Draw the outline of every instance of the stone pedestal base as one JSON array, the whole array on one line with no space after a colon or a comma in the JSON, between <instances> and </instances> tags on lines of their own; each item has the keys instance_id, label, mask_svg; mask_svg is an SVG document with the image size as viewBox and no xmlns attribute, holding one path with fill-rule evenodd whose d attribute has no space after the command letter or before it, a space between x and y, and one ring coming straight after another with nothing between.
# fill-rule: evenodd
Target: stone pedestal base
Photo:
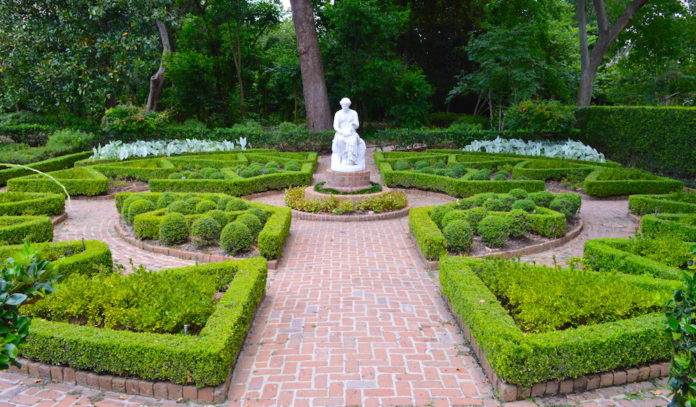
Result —
<instances>
[{"instance_id":1,"label":"stone pedestal base","mask_svg":"<svg viewBox=\"0 0 696 407\"><path fill-rule=\"evenodd\" d=\"M382 195L391 191L388 187L382 185L382 191L369 194L348 195L334 194L328 194L322 193L315 191L313 186L305 188L305 197L312 199L321 199L328 198L333 196L340 201L349 201L354 203L365 199L374 197Z\"/></svg>"},{"instance_id":2,"label":"stone pedestal base","mask_svg":"<svg viewBox=\"0 0 696 407\"><path fill-rule=\"evenodd\" d=\"M328 170L328 174L327 181L323 188L330 188L345 192L355 191L371 187L370 180L370 171L366 170L353 172L340 172Z\"/></svg>"}]
</instances>

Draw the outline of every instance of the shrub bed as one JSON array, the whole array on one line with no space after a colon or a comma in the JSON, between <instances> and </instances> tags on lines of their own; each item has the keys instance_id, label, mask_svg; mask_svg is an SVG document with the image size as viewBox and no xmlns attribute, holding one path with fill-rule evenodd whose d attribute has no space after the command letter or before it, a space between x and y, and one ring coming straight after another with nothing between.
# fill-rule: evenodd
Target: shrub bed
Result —
<instances>
[{"instance_id":1,"label":"shrub bed","mask_svg":"<svg viewBox=\"0 0 696 407\"><path fill-rule=\"evenodd\" d=\"M331 213L337 215L349 214L356 212L362 213L369 212L381 213L394 211L405 208L408 204L406 194L401 191L392 191L383 193L375 196L364 198L354 202L346 200L341 200L334 196L323 198L305 198L305 187L289 188L285 194L285 202L288 207L302 212L317 213Z\"/></svg>"},{"instance_id":2,"label":"shrub bed","mask_svg":"<svg viewBox=\"0 0 696 407\"><path fill-rule=\"evenodd\" d=\"M85 159L90 156L91 152L82 152L80 153L70 154L33 163L26 166L43 172L56 171L71 168L77 161ZM6 169L0 170L0 186L4 186L9 179L35 174L33 171L23 168L10 168Z\"/></svg>"},{"instance_id":3,"label":"shrub bed","mask_svg":"<svg viewBox=\"0 0 696 407\"><path fill-rule=\"evenodd\" d=\"M57 274L64 278L73 274L91 275L106 270L110 270L113 264L110 250L107 244L94 240L87 240L83 241L68 241L58 242L36 243L35 246L39 248L40 253L43 259L50 261L52 266ZM23 245L11 245L9 246L0 246L0 259L6 259L15 256L23 250Z\"/></svg>"},{"instance_id":4,"label":"shrub bed","mask_svg":"<svg viewBox=\"0 0 696 407\"><path fill-rule=\"evenodd\" d=\"M654 175L641 170L623 169L606 168L596 170L588 175L585 180L583 186L585 193L598 197L603 197L621 195L639 194L652 193L661 194L679 191L683 189L684 185L682 182Z\"/></svg>"},{"instance_id":5,"label":"shrub bed","mask_svg":"<svg viewBox=\"0 0 696 407\"><path fill-rule=\"evenodd\" d=\"M177 284L187 285L188 276L199 274L212 276L221 274L233 276L226 290L215 306L198 335L177 335L116 330L51 321L37 318L32 321L32 330L27 343L22 349L22 356L48 364L69 366L76 369L134 377L152 381L167 381L180 384L192 384L200 387L219 385L226 380L240 351L258 305L264 295L266 279L266 260L258 258L200 265L151 273L169 273L178 276Z\"/></svg>"},{"instance_id":6,"label":"shrub bed","mask_svg":"<svg viewBox=\"0 0 696 407\"><path fill-rule=\"evenodd\" d=\"M505 381L527 387L546 381L572 378L660 361L668 360L670 356L669 340L663 333L662 303L658 300L651 304L632 307L632 299L624 296L625 287L630 287L638 293L632 297L642 302L640 292L646 292L646 297L669 296L679 283L642 276L616 275L609 276L575 269L565 270L555 278L560 269L509 262L458 257L448 257L440 263L440 277L443 293L450 303L453 310L469 330L494 371ZM507 287L494 281L495 276L504 277L509 272L528 277L534 284L547 284L537 290L535 296L539 296L538 310L516 306L514 312L525 312L532 316L555 316L551 310L568 311L582 309L587 311L587 316L580 321L563 323L563 330L552 330L540 333L526 332L518 325L500 300L509 301L514 293ZM611 312L620 314L622 309L633 309L625 318L601 323L595 319L605 311L601 308L604 303L593 301L598 291L594 286L601 287L606 298L613 298ZM585 294L568 299L565 295L544 295L550 288L561 293L576 292L578 283ZM489 275L485 283L481 276L483 272Z\"/></svg>"},{"instance_id":7,"label":"shrub bed","mask_svg":"<svg viewBox=\"0 0 696 407\"><path fill-rule=\"evenodd\" d=\"M45 216L0 216L0 244L20 244L26 239L31 242L47 242L53 240L53 227L51 219Z\"/></svg>"},{"instance_id":8,"label":"shrub bed","mask_svg":"<svg viewBox=\"0 0 696 407\"><path fill-rule=\"evenodd\" d=\"M47 173L60 182L66 189L69 195L79 195L94 196L106 193L109 189L109 179L94 169L88 168L74 168ZM10 179L7 183L8 187L8 191L23 192L41 192L64 193L63 189L52 180L43 175L37 174L23 177Z\"/></svg>"},{"instance_id":9,"label":"shrub bed","mask_svg":"<svg viewBox=\"0 0 696 407\"><path fill-rule=\"evenodd\" d=\"M21 215L46 215L53 216L63 214L65 197L63 195L48 193L5 192L0 192L0 215L20 216Z\"/></svg>"},{"instance_id":10,"label":"shrub bed","mask_svg":"<svg viewBox=\"0 0 696 407\"><path fill-rule=\"evenodd\" d=\"M629 209L633 214L642 215L652 213L696 213L696 192L677 192L672 194L660 195L633 195L629 196Z\"/></svg>"},{"instance_id":11,"label":"shrub bed","mask_svg":"<svg viewBox=\"0 0 696 407\"><path fill-rule=\"evenodd\" d=\"M640 227L642 232L645 236L654 237L666 234L677 236L692 242L696 241L696 214L658 214L654 215L646 215L642 217Z\"/></svg>"}]
</instances>

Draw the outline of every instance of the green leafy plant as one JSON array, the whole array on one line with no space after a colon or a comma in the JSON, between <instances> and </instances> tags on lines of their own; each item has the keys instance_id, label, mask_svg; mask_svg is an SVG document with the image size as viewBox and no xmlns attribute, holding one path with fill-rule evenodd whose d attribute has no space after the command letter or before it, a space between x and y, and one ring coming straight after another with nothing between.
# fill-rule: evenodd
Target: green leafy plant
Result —
<instances>
[{"instance_id":1,"label":"green leafy plant","mask_svg":"<svg viewBox=\"0 0 696 407\"><path fill-rule=\"evenodd\" d=\"M209 215L205 215L194 221L191 227L191 236L195 244L199 246L205 246L216 242L219 238L221 230L221 226L216 219Z\"/></svg>"},{"instance_id":2,"label":"green leafy plant","mask_svg":"<svg viewBox=\"0 0 696 407\"><path fill-rule=\"evenodd\" d=\"M59 277L50 269L48 261L42 260L37 249L29 244L25 244L21 253L12 258L8 258L1 267L0 274L0 370L7 369L10 365L21 366L16 360L18 356L19 348L24 344L29 333L30 321L29 317L20 312L20 306L35 298L49 294L54 291L53 282Z\"/></svg>"},{"instance_id":3,"label":"green leafy plant","mask_svg":"<svg viewBox=\"0 0 696 407\"><path fill-rule=\"evenodd\" d=\"M484 244L490 247L503 247L510 236L510 222L507 217L496 215L488 215L480 221L477 227L478 234L480 235Z\"/></svg>"},{"instance_id":4,"label":"green leafy plant","mask_svg":"<svg viewBox=\"0 0 696 407\"><path fill-rule=\"evenodd\" d=\"M227 253L236 254L246 252L250 250L254 240L254 238L248 227L244 224L240 222L231 222L224 227L220 236L220 244Z\"/></svg>"},{"instance_id":5,"label":"green leafy plant","mask_svg":"<svg viewBox=\"0 0 696 407\"><path fill-rule=\"evenodd\" d=\"M189 235L189 232L185 216L182 213L172 212L164 216L159 226L159 240L168 245L173 245L182 243L186 241Z\"/></svg>"},{"instance_id":6,"label":"green leafy plant","mask_svg":"<svg viewBox=\"0 0 696 407\"><path fill-rule=\"evenodd\" d=\"M460 253L466 253L471 248L473 241L473 237L474 231L470 224L465 220L453 220L444 228L443 233L447 242L448 249L453 252Z\"/></svg>"}]
</instances>

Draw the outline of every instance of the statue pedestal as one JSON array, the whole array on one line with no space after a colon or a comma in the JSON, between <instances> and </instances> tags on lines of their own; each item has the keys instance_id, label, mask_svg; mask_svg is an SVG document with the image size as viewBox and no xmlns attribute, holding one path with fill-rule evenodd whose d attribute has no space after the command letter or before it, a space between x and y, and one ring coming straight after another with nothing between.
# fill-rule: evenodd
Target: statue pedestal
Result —
<instances>
[{"instance_id":1,"label":"statue pedestal","mask_svg":"<svg viewBox=\"0 0 696 407\"><path fill-rule=\"evenodd\" d=\"M371 187L370 178L370 171L366 170L351 172L341 172L330 170L328 170L327 181L323 188L330 188L338 190L338 191L347 192L355 191Z\"/></svg>"}]
</instances>

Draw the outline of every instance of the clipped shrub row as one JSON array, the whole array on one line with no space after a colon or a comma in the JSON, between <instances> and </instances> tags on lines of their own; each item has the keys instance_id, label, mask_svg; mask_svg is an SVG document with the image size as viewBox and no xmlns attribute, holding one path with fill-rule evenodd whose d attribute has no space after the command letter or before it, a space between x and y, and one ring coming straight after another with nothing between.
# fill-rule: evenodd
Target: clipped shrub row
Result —
<instances>
[{"instance_id":1,"label":"clipped shrub row","mask_svg":"<svg viewBox=\"0 0 696 407\"><path fill-rule=\"evenodd\" d=\"M407 196L403 191L391 191L382 193L374 196L361 199L354 202L347 200L341 200L335 196L320 198L306 198L305 193L305 188L301 187L297 187L288 189L285 194L285 202L287 206L295 210L312 213L331 213L336 215L349 214L355 212L371 212L380 213L394 211L405 208L408 204Z\"/></svg>"},{"instance_id":2,"label":"clipped shrub row","mask_svg":"<svg viewBox=\"0 0 696 407\"><path fill-rule=\"evenodd\" d=\"M156 381L168 381L174 383L195 385L200 387L219 385L225 381L234 365L258 305L263 297L266 283L266 259L255 258L200 265L170 270L162 272L181 274L180 283L185 284L187 275L194 271L214 275L221 271L234 276L198 335L179 335L123 331L37 319L32 320L32 330L27 343L22 349L22 355L30 359L50 364L67 366L77 369Z\"/></svg>"},{"instance_id":3,"label":"clipped shrub row","mask_svg":"<svg viewBox=\"0 0 696 407\"><path fill-rule=\"evenodd\" d=\"M692 214L664 214L646 215L642 217L640 227L643 234L650 237L654 237L667 234L680 237L688 241L696 242L696 213Z\"/></svg>"},{"instance_id":4,"label":"clipped shrub row","mask_svg":"<svg viewBox=\"0 0 696 407\"><path fill-rule=\"evenodd\" d=\"M663 194L679 191L684 188L684 184L680 181L657 176L643 171L611 168L605 168L596 170L589 174L585 179L583 186L584 191L589 195L600 197L623 195L652 193Z\"/></svg>"},{"instance_id":5,"label":"clipped shrub row","mask_svg":"<svg viewBox=\"0 0 696 407\"><path fill-rule=\"evenodd\" d=\"M76 162L88 158L91 154L91 152L82 152L80 153L70 154L33 163L26 166L43 172L48 172L61 170L73 167ZM25 168L14 167L0 170L0 186L6 185L7 181L10 179L34 174L34 172Z\"/></svg>"},{"instance_id":6,"label":"clipped shrub row","mask_svg":"<svg viewBox=\"0 0 696 407\"><path fill-rule=\"evenodd\" d=\"M79 195L94 196L104 194L109 190L109 179L91 167L80 167L50 172L48 174L63 185L69 195ZM17 192L47 192L64 194L64 189L53 180L41 174L36 174L23 177L10 179L7 183L8 191Z\"/></svg>"},{"instance_id":7,"label":"clipped shrub row","mask_svg":"<svg viewBox=\"0 0 696 407\"><path fill-rule=\"evenodd\" d=\"M94 240L87 240L83 241L68 241L58 242L36 243L35 246L39 248L42 258L49 261L57 274L64 278L73 274L91 275L99 272L103 270L110 270L112 267L112 258L110 250L107 244ZM9 246L0 246L0 259L6 259L14 256L22 251L24 245L11 245Z\"/></svg>"},{"instance_id":8,"label":"clipped shrub row","mask_svg":"<svg viewBox=\"0 0 696 407\"><path fill-rule=\"evenodd\" d=\"M19 244L26 240L30 242L50 242L53 238L53 227L51 219L46 216L0 216L0 244Z\"/></svg>"},{"instance_id":9,"label":"clipped shrub row","mask_svg":"<svg viewBox=\"0 0 696 407\"><path fill-rule=\"evenodd\" d=\"M629 209L633 214L642 215L653 213L696 213L696 192L680 192L664 195L633 195L629 196Z\"/></svg>"},{"instance_id":10,"label":"clipped shrub row","mask_svg":"<svg viewBox=\"0 0 696 407\"><path fill-rule=\"evenodd\" d=\"M63 195L48 193L5 192L0 192L0 215L18 216L25 215L46 215L53 216L62 214L64 212L65 198Z\"/></svg>"}]
</instances>

